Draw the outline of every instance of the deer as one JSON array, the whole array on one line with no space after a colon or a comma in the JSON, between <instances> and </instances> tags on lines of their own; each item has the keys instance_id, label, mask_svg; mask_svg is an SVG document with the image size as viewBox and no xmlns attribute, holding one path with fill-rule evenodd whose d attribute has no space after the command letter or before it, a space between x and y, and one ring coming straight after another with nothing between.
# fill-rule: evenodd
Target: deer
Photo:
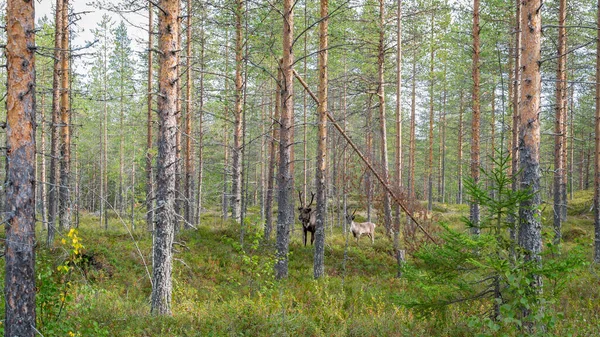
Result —
<instances>
[{"instance_id":1,"label":"deer","mask_svg":"<svg viewBox=\"0 0 600 337\"><path fill-rule=\"evenodd\" d=\"M299 214L298 220L302 223L303 229L304 241L304 245L306 248L307 240L307 233L310 232L311 234L311 245L313 245L314 239L314 235L316 228L316 209L313 210L310 206L312 205L315 195L315 193L311 192L311 199L310 203L306 206L303 205L302 192L299 191L300 208L298 206Z\"/></svg>"},{"instance_id":2,"label":"deer","mask_svg":"<svg viewBox=\"0 0 600 337\"><path fill-rule=\"evenodd\" d=\"M371 238L372 244L374 244L374 235L376 224L370 222L366 222L358 223L354 222L356 210L356 208L351 215L347 213L346 217L347 223L350 224L350 230L356 239L357 245L361 235L366 235Z\"/></svg>"}]
</instances>

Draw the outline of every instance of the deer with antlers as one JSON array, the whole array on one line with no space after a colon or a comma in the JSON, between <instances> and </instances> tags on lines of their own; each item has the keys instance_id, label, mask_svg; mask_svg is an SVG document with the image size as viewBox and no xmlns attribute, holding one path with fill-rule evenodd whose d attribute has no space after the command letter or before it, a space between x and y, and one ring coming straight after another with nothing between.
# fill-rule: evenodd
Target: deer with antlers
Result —
<instances>
[{"instance_id":1,"label":"deer with antlers","mask_svg":"<svg viewBox=\"0 0 600 337\"><path fill-rule=\"evenodd\" d=\"M372 222L368 222L358 223L354 222L356 210L356 208L351 215L347 213L346 217L347 223L350 224L350 230L355 238L356 238L357 244L359 239L361 235L367 235L371 240L373 245L374 241L374 234L376 225Z\"/></svg>"},{"instance_id":2,"label":"deer with antlers","mask_svg":"<svg viewBox=\"0 0 600 337\"><path fill-rule=\"evenodd\" d=\"M306 206L303 205L302 192L298 191L299 195L300 205L301 205L298 209L300 213L298 218L301 223L303 227L304 241L304 246L306 246L307 240L307 232L311 232L311 245L313 245L314 239L314 235L316 228L316 209L313 210L310 206L312 205L315 195L315 193L311 192L311 199L310 203Z\"/></svg>"}]
</instances>

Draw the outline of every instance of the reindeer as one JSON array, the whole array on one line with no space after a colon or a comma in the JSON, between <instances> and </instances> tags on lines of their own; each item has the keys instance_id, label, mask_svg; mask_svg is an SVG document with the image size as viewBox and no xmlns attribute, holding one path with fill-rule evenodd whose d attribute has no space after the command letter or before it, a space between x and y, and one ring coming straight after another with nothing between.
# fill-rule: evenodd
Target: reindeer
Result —
<instances>
[{"instance_id":1,"label":"reindeer","mask_svg":"<svg viewBox=\"0 0 600 337\"><path fill-rule=\"evenodd\" d=\"M356 238L357 244L361 235L365 234L371 238L372 244L374 244L374 234L376 225L372 222L368 222L358 223L354 222L356 210L356 208L352 214L352 215L347 214L346 217L347 223L350 224L350 230L355 238Z\"/></svg>"},{"instance_id":2,"label":"reindeer","mask_svg":"<svg viewBox=\"0 0 600 337\"><path fill-rule=\"evenodd\" d=\"M301 207L297 207L300 213L298 218L301 223L303 227L304 241L304 246L306 246L307 240L307 232L311 232L311 245L313 245L314 239L314 235L316 228L316 208L314 211L310 206L312 205L315 195L312 191L311 194L311 199L310 203L306 206L303 205L302 193L299 190L299 198Z\"/></svg>"}]
</instances>

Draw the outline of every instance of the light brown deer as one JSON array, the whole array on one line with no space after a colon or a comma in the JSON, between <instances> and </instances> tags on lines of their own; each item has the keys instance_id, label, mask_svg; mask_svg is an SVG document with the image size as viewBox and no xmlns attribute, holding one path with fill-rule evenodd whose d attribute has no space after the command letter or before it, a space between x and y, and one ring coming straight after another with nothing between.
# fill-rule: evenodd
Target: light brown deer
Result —
<instances>
[{"instance_id":1,"label":"light brown deer","mask_svg":"<svg viewBox=\"0 0 600 337\"><path fill-rule=\"evenodd\" d=\"M302 192L299 191L299 198L301 207L297 207L300 213L298 219L302 224L303 228L304 242L304 246L306 246L307 240L307 232L311 232L311 246L314 241L314 235L316 228L316 209L313 210L310 206L312 205L315 195L312 191L311 194L311 199L310 203L306 206L303 205Z\"/></svg>"},{"instance_id":2,"label":"light brown deer","mask_svg":"<svg viewBox=\"0 0 600 337\"><path fill-rule=\"evenodd\" d=\"M367 235L371 240L374 245L374 235L376 224L369 222L364 222L360 223L354 222L356 210L356 208L352 214L353 215L347 214L346 217L347 222L350 226L350 230L355 238L356 238L357 244L361 235Z\"/></svg>"}]
</instances>

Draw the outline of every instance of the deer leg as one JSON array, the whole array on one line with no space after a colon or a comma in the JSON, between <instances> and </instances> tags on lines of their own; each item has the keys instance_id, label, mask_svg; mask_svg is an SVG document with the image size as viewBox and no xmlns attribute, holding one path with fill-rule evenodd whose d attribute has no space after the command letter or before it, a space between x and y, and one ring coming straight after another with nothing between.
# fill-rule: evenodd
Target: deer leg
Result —
<instances>
[{"instance_id":1,"label":"deer leg","mask_svg":"<svg viewBox=\"0 0 600 337\"><path fill-rule=\"evenodd\" d=\"M314 239L314 232L311 232L311 247L313 245Z\"/></svg>"},{"instance_id":2,"label":"deer leg","mask_svg":"<svg viewBox=\"0 0 600 337\"><path fill-rule=\"evenodd\" d=\"M307 239L307 231L305 227L303 227L304 242L304 246L306 247Z\"/></svg>"}]
</instances>

